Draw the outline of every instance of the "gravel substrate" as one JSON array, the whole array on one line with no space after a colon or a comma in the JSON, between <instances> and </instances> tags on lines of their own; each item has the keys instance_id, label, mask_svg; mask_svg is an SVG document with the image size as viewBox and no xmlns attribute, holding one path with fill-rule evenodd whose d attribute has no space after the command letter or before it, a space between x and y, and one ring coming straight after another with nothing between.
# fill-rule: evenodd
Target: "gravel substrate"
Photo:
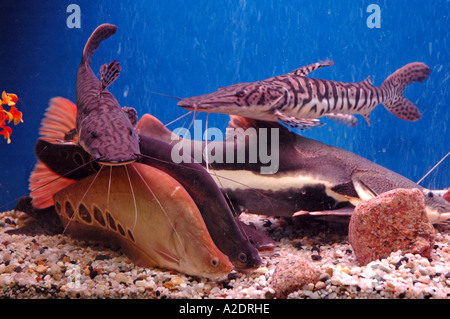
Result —
<instances>
[{"instance_id":1,"label":"gravel substrate","mask_svg":"<svg viewBox=\"0 0 450 319\"><path fill-rule=\"evenodd\" d=\"M74 240L64 235L47 236L9 235L6 231L17 228L20 221L13 211L0 213L0 298L186 298L269 299L274 297L274 290L270 282L279 260L295 255L304 257L322 271L319 283L307 285L289 294L288 298L340 299L355 298L449 299L450 295L450 230L437 230L436 242L430 259L416 255L397 252L362 267L358 265L348 241L346 224L314 220L310 218L292 219L280 219L257 215L241 214L241 220L253 224L264 233L270 235L278 244L273 254L262 256L263 262L260 268L249 276L234 271L225 278L210 280L159 269L136 267L122 252L101 245Z\"/></svg>"}]
</instances>

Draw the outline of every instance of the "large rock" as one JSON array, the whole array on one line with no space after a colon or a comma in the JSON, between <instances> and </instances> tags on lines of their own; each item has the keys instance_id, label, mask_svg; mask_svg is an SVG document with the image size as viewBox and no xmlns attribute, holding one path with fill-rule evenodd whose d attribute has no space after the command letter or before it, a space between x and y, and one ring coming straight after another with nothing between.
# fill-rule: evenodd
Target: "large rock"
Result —
<instances>
[{"instance_id":1,"label":"large rock","mask_svg":"<svg viewBox=\"0 0 450 319\"><path fill-rule=\"evenodd\" d=\"M349 241L352 246L357 259L360 264L364 265L381 257L386 256L395 251L400 250L404 253L416 253L429 258L435 241L435 233L434 228L430 222L426 213L423 193L417 189L395 189L363 202L357 205L351 217L349 228Z\"/></svg>"},{"instance_id":2,"label":"large rock","mask_svg":"<svg viewBox=\"0 0 450 319\"><path fill-rule=\"evenodd\" d=\"M289 255L278 263L272 278L271 285L275 292L275 297L279 299L285 299L289 294L302 288L302 287L311 283L314 284L318 282L321 274L317 267L305 258L295 255Z\"/></svg>"}]
</instances>

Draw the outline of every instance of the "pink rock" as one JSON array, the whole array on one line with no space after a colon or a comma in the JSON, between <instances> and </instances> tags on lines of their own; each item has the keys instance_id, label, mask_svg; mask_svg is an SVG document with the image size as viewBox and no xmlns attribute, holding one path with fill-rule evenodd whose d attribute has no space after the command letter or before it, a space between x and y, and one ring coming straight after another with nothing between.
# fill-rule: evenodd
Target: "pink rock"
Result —
<instances>
[{"instance_id":1,"label":"pink rock","mask_svg":"<svg viewBox=\"0 0 450 319\"><path fill-rule=\"evenodd\" d=\"M279 262L275 270L272 278L271 285L275 292L275 297L279 299L284 299L291 293L300 289L305 285L312 283L314 284L318 282L321 274L317 267L303 257L294 255L290 255Z\"/></svg>"},{"instance_id":2,"label":"pink rock","mask_svg":"<svg viewBox=\"0 0 450 319\"><path fill-rule=\"evenodd\" d=\"M426 213L423 193L417 189L395 189L363 202L357 205L351 217L349 227L349 241L352 246L357 259L360 264L364 265L381 257L386 256L395 251L400 250L404 253L416 253L429 258L435 241L435 233L434 228L430 222Z\"/></svg>"}]
</instances>

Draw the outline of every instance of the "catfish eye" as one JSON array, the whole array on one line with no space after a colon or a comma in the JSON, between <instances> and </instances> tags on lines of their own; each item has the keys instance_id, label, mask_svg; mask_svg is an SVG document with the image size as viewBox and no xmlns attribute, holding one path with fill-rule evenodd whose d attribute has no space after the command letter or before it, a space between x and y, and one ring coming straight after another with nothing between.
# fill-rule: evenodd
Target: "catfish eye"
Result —
<instances>
[{"instance_id":1,"label":"catfish eye","mask_svg":"<svg viewBox=\"0 0 450 319\"><path fill-rule=\"evenodd\" d=\"M432 198L434 197L434 195L431 191L427 193L427 197Z\"/></svg>"},{"instance_id":2,"label":"catfish eye","mask_svg":"<svg viewBox=\"0 0 450 319\"><path fill-rule=\"evenodd\" d=\"M91 131L90 135L92 136L90 137L94 139L98 137L98 135L96 131Z\"/></svg>"},{"instance_id":3,"label":"catfish eye","mask_svg":"<svg viewBox=\"0 0 450 319\"><path fill-rule=\"evenodd\" d=\"M129 128L129 135L132 136L133 134L133 129L131 128Z\"/></svg>"},{"instance_id":4,"label":"catfish eye","mask_svg":"<svg viewBox=\"0 0 450 319\"><path fill-rule=\"evenodd\" d=\"M219 264L219 259L216 257L215 257L211 260L211 264L213 267L217 267Z\"/></svg>"},{"instance_id":5,"label":"catfish eye","mask_svg":"<svg viewBox=\"0 0 450 319\"><path fill-rule=\"evenodd\" d=\"M247 260L247 256L246 254L242 252L242 254L241 252L238 256L238 260L241 262L245 263Z\"/></svg>"},{"instance_id":6,"label":"catfish eye","mask_svg":"<svg viewBox=\"0 0 450 319\"><path fill-rule=\"evenodd\" d=\"M237 92L236 90L235 96L239 97L243 97L246 93L245 90L238 90Z\"/></svg>"}]
</instances>

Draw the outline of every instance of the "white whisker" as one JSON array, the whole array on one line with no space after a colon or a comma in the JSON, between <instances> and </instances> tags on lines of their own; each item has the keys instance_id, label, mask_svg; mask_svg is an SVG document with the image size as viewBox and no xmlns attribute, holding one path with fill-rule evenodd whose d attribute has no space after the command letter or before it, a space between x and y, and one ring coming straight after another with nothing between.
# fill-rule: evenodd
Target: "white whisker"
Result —
<instances>
[{"instance_id":1,"label":"white whisker","mask_svg":"<svg viewBox=\"0 0 450 319\"><path fill-rule=\"evenodd\" d=\"M186 113L172 121L164 125L166 127L176 122L186 116L190 115L193 112L191 111L190 111Z\"/></svg>"},{"instance_id":2,"label":"white whisker","mask_svg":"<svg viewBox=\"0 0 450 319\"><path fill-rule=\"evenodd\" d=\"M209 174L209 164L208 159L209 161L208 154L208 139L209 141L208 132L208 119L209 113L206 113L206 125L205 132L206 136L205 155L205 165L206 169L208 172Z\"/></svg>"},{"instance_id":3,"label":"white whisker","mask_svg":"<svg viewBox=\"0 0 450 319\"><path fill-rule=\"evenodd\" d=\"M134 225L132 231L134 232L137 222L137 205L135 196L132 184L128 171L127 166L129 165L124 165L125 169L130 186L133 199L135 214L135 218Z\"/></svg>"},{"instance_id":4,"label":"white whisker","mask_svg":"<svg viewBox=\"0 0 450 319\"><path fill-rule=\"evenodd\" d=\"M112 166L110 166L109 177L108 185L107 198L106 209L107 211L109 207L110 193L111 186L112 174Z\"/></svg>"},{"instance_id":5,"label":"white whisker","mask_svg":"<svg viewBox=\"0 0 450 319\"><path fill-rule=\"evenodd\" d=\"M436 165L421 178L417 183L418 184L424 180L434 169L442 163L442 161L444 161L446 157L448 157L450 154L450 152L448 152Z\"/></svg>"},{"instance_id":6,"label":"white whisker","mask_svg":"<svg viewBox=\"0 0 450 319\"><path fill-rule=\"evenodd\" d=\"M73 214L69 220L68 221L63 231L63 233L64 235L68 227L71 222L75 217L76 214L79 210L79 208L85 197L89 191L96 180L102 169L104 165L101 165L99 170L96 174L86 191L80 200L75 209Z\"/></svg>"},{"instance_id":7,"label":"white whisker","mask_svg":"<svg viewBox=\"0 0 450 319\"><path fill-rule=\"evenodd\" d=\"M174 232L180 243L184 253L186 261L187 259L188 261L188 257L182 240L181 239L180 235L179 235L174 226L166 211L158 199L156 195L147 183L138 170L134 167L133 167L136 172L144 183L147 188L150 192L163 212L167 219Z\"/></svg>"}]
</instances>

